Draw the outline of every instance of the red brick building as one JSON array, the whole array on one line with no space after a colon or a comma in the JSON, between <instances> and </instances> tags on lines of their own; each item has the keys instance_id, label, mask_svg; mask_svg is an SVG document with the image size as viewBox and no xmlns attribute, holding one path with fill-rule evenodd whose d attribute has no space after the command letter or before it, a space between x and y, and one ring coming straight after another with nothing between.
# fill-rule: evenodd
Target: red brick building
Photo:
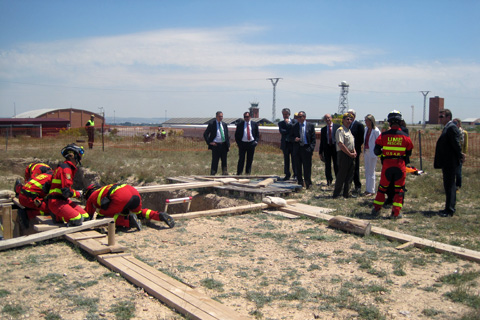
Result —
<instances>
[{"instance_id":1,"label":"red brick building","mask_svg":"<svg viewBox=\"0 0 480 320\"><path fill-rule=\"evenodd\" d=\"M439 111L444 110L444 98L443 98L436 96L435 97L431 97L429 100L429 118L428 123L431 124L440 124L439 119Z\"/></svg>"}]
</instances>

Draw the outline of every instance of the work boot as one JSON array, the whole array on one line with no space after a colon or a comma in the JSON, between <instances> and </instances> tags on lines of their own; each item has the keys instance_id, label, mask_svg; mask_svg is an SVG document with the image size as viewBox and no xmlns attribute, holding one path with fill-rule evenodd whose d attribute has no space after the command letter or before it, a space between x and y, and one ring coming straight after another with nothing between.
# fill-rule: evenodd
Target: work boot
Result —
<instances>
[{"instance_id":1,"label":"work boot","mask_svg":"<svg viewBox=\"0 0 480 320\"><path fill-rule=\"evenodd\" d=\"M17 210L17 213L20 218L20 222L21 222L23 227L26 229L30 228L29 227L29 221L27 212L25 208L21 208Z\"/></svg>"},{"instance_id":2,"label":"work boot","mask_svg":"<svg viewBox=\"0 0 480 320\"><path fill-rule=\"evenodd\" d=\"M22 183L20 179L16 179L14 186L14 191L17 198L19 194L22 186Z\"/></svg>"},{"instance_id":3,"label":"work boot","mask_svg":"<svg viewBox=\"0 0 480 320\"><path fill-rule=\"evenodd\" d=\"M163 221L171 228L173 228L175 225L174 219L171 216L164 212L159 212L159 216L161 221Z\"/></svg>"},{"instance_id":4,"label":"work boot","mask_svg":"<svg viewBox=\"0 0 480 320\"><path fill-rule=\"evenodd\" d=\"M138 231L141 231L142 227L142 224L140 220L138 219L137 214L133 213L130 213L129 216L129 220L130 228L137 228Z\"/></svg>"},{"instance_id":5,"label":"work boot","mask_svg":"<svg viewBox=\"0 0 480 320\"><path fill-rule=\"evenodd\" d=\"M67 227L71 227L80 226L82 225L84 220L83 215L80 219L70 220L67 222Z\"/></svg>"},{"instance_id":6,"label":"work boot","mask_svg":"<svg viewBox=\"0 0 480 320\"><path fill-rule=\"evenodd\" d=\"M372 208L371 214L373 217L377 217L380 213L380 210L376 210L375 208L376 207Z\"/></svg>"},{"instance_id":7,"label":"work boot","mask_svg":"<svg viewBox=\"0 0 480 320\"><path fill-rule=\"evenodd\" d=\"M389 218L392 219L401 219L403 216L400 212L396 217L395 214L392 212Z\"/></svg>"}]
</instances>

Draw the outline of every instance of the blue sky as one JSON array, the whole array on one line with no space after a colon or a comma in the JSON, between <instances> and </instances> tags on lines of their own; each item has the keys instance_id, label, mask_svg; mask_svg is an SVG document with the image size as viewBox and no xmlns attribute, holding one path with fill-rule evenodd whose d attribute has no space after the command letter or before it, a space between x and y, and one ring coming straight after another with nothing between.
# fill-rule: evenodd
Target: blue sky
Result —
<instances>
[{"instance_id":1,"label":"blue sky","mask_svg":"<svg viewBox=\"0 0 480 320\"><path fill-rule=\"evenodd\" d=\"M276 118L280 117L282 107L288 107L294 111L306 110L307 117L318 118L338 111L341 80L350 83L349 104L362 118L369 113L382 120L393 109L401 110L408 123L423 121L423 96L419 91L430 91L428 97L439 96L445 98L445 107L451 108L455 118L479 117L480 85L480 1L301 1L225 1L121 1L63 1L0 0L0 117L9 117L30 110L45 108L79 108L97 112L103 108L109 117L208 117L221 109L226 117L240 117L252 102L259 102L261 117L272 118L273 85L267 78L281 78L276 87Z\"/></svg>"}]
</instances>

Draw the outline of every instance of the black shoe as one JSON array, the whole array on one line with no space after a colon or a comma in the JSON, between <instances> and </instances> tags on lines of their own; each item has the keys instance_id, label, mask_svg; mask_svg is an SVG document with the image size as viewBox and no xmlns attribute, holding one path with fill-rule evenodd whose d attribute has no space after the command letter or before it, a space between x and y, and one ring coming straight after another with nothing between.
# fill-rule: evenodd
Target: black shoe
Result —
<instances>
[{"instance_id":1,"label":"black shoe","mask_svg":"<svg viewBox=\"0 0 480 320\"><path fill-rule=\"evenodd\" d=\"M137 214L133 213L130 213L129 216L129 220L130 228L137 228L138 231L141 231L142 227L142 224L140 220L138 219Z\"/></svg>"},{"instance_id":2,"label":"black shoe","mask_svg":"<svg viewBox=\"0 0 480 320\"><path fill-rule=\"evenodd\" d=\"M389 215L389 219L399 219L403 218L403 216L400 212L396 217L393 212L392 212L390 216Z\"/></svg>"},{"instance_id":3,"label":"black shoe","mask_svg":"<svg viewBox=\"0 0 480 320\"><path fill-rule=\"evenodd\" d=\"M290 180L290 176L286 176L282 179L280 180L285 181L286 181Z\"/></svg>"},{"instance_id":4,"label":"black shoe","mask_svg":"<svg viewBox=\"0 0 480 320\"><path fill-rule=\"evenodd\" d=\"M449 211L442 210L437 214L441 217L446 217L453 216L453 213L447 212Z\"/></svg>"},{"instance_id":5,"label":"black shoe","mask_svg":"<svg viewBox=\"0 0 480 320\"><path fill-rule=\"evenodd\" d=\"M17 214L20 218L22 225L25 229L28 229L29 227L29 221L26 209L22 208L21 208L17 210Z\"/></svg>"},{"instance_id":6,"label":"black shoe","mask_svg":"<svg viewBox=\"0 0 480 320\"><path fill-rule=\"evenodd\" d=\"M171 228L173 228L175 225L174 219L171 216L164 212L159 212L159 214L161 221L163 221Z\"/></svg>"},{"instance_id":7,"label":"black shoe","mask_svg":"<svg viewBox=\"0 0 480 320\"><path fill-rule=\"evenodd\" d=\"M375 217L376 217L380 214L380 210L376 210L375 208L376 207L372 208L371 215Z\"/></svg>"}]
</instances>

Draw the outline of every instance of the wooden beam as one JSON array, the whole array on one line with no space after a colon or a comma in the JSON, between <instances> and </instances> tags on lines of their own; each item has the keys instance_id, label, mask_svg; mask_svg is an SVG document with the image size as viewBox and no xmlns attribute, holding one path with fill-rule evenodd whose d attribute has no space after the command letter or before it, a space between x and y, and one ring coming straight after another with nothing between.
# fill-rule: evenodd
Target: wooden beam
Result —
<instances>
[{"instance_id":1,"label":"wooden beam","mask_svg":"<svg viewBox=\"0 0 480 320\"><path fill-rule=\"evenodd\" d=\"M271 206L264 203L258 203L256 204L250 204L242 206L233 207L218 209L207 210L180 214L172 214L173 218L179 220L191 219L195 218L211 216L219 216L231 214L238 214L256 210L262 210L267 208ZM295 203L296 200L287 200L287 203Z\"/></svg>"},{"instance_id":2,"label":"wooden beam","mask_svg":"<svg viewBox=\"0 0 480 320\"><path fill-rule=\"evenodd\" d=\"M103 218L105 219L88 221L84 222L81 226L71 227L64 227L35 234L33 234L26 236L0 241L0 251L12 248L18 247L36 242L63 236L63 235L80 231L100 226L107 225L114 218Z\"/></svg>"},{"instance_id":3,"label":"wooden beam","mask_svg":"<svg viewBox=\"0 0 480 320\"><path fill-rule=\"evenodd\" d=\"M224 184L222 182L214 181L208 182L201 182L181 183L169 184L149 186L135 187L139 193L157 192L164 191L172 191L188 189L202 188L220 186Z\"/></svg>"},{"instance_id":4,"label":"wooden beam","mask_svg":"<svg viewBox=\"0 0 480 320\"><path fill-rule=\"evenodd\" d=\"M371 226L370 222L364 220L354 219L348 217L340 216L335 216L327 221L329 226L335 228L345 231L365 236L369 235L371 231Z\"/></svg>"},{"instance_id":5,"label":"wooden beam","mask_svg":"<svg viewBox=\"0 0 480 320\"><path fill-rule=\"evenodd\" d=\"M371 226L371 234L381 235L387 238L387 239L397 241L402 243L409 242L413 243L414 246L420 248L430 247L441 253L445 252L450 253L464 259L480 263L480 252L446 244L439 242L405 234L378 227ZM285 212L317 219L330 220L333 216L323 213L321 208L311 206L303 204L296 204L276 209Z\"/></svg>"},{"instance_id":6,"label":"wooden beam","mask_svg":"<svg viewBox=\"0 0 480 320\"><path fill-rule=\"evenodd\" d=\"M1 213L2 219L3 235L4 239L12 239L13 237L14 223L12 219L12 206L8 205L2 207Z\"/></svg>"}]
</instances>

